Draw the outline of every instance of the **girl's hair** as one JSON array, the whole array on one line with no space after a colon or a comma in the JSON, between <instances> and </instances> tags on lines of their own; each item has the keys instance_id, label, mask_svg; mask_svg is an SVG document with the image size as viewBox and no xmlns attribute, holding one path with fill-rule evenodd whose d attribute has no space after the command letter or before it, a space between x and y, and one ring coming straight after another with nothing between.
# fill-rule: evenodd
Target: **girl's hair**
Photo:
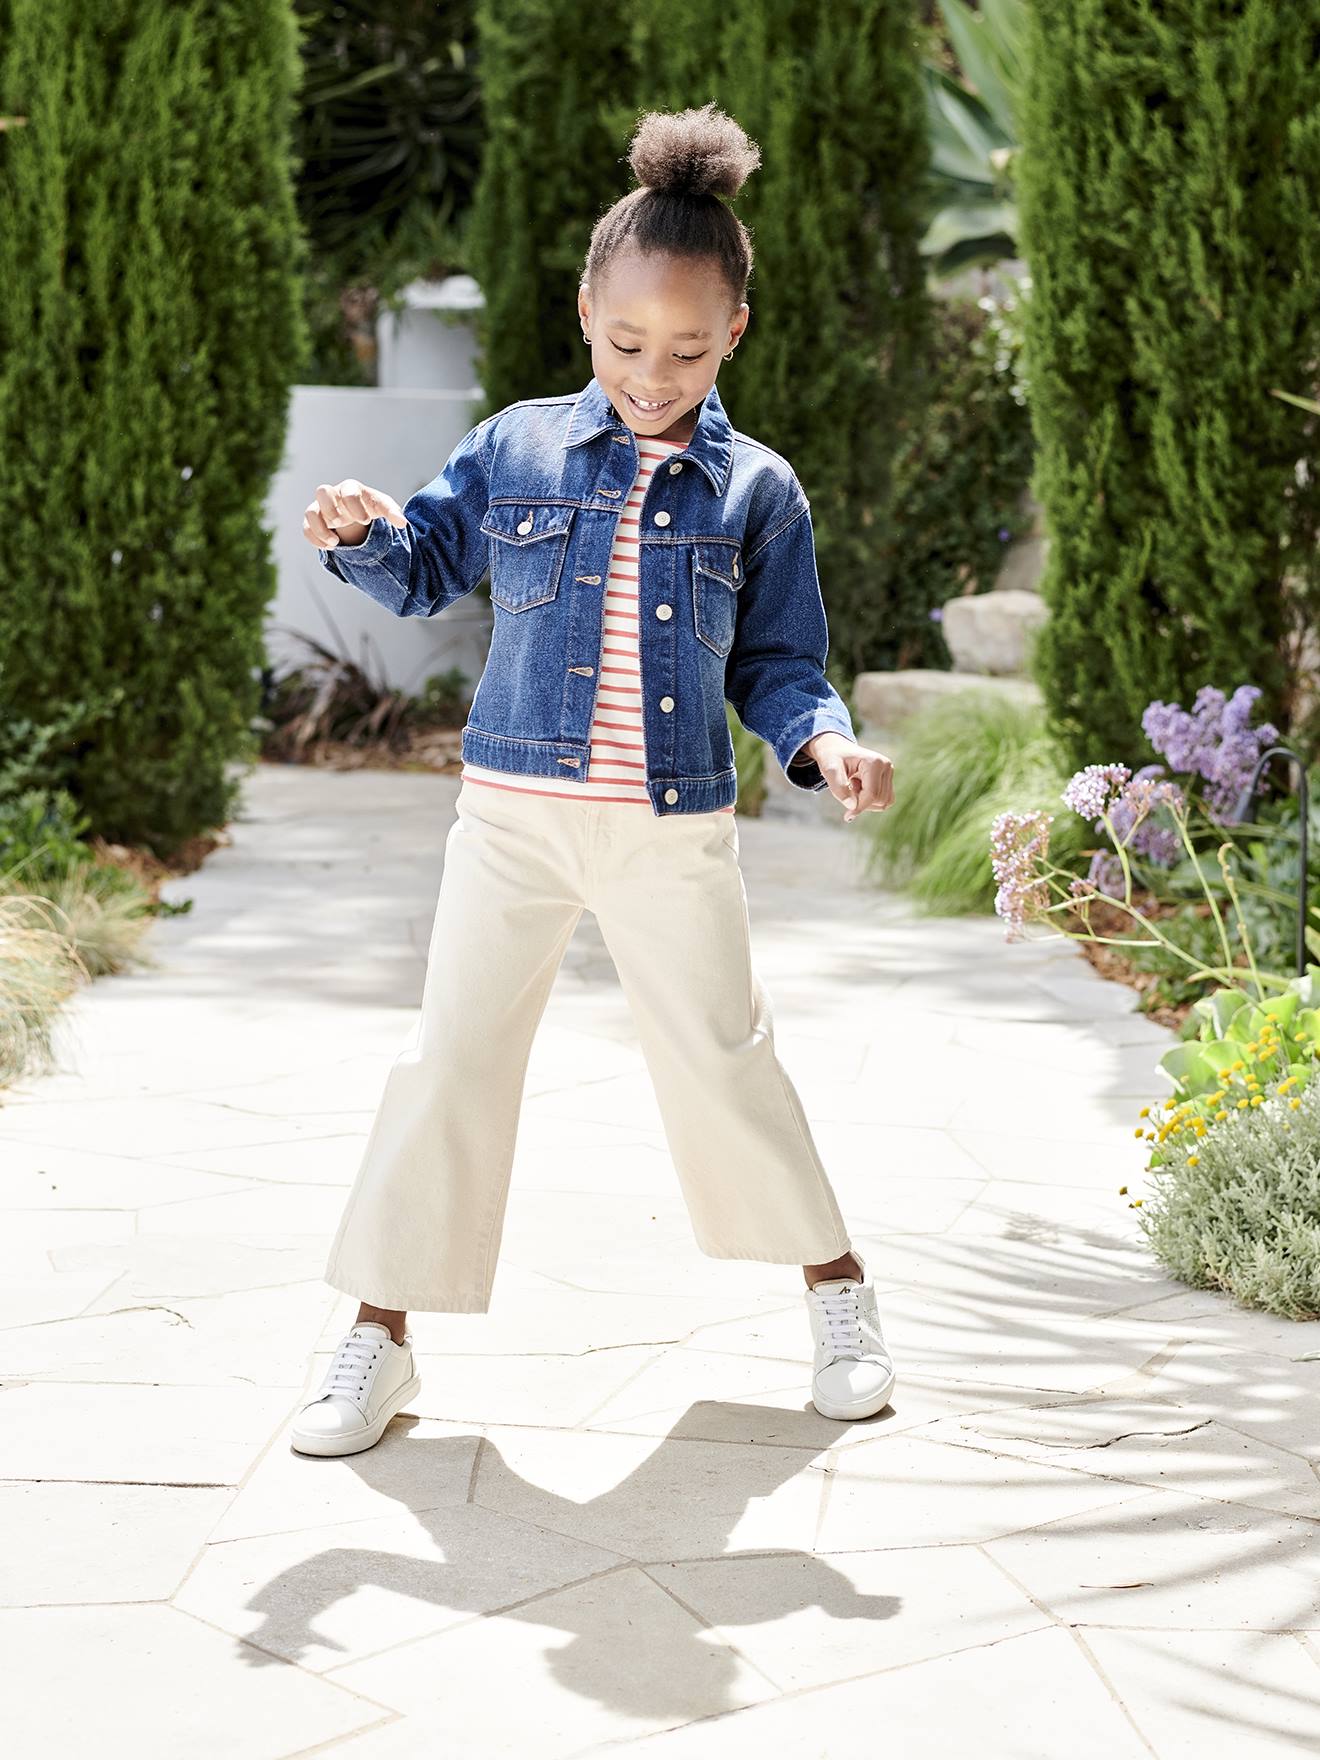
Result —
<instances>
[{"instance_id":1,"label":"girl's hair","mask_svg":"<svg viewBox=\"0 0 1320 1760\"><path fill-rule=\"evenodd\" d=\"M624 249L702 259L714 259L737 304L744 299L753 261L750 234L723 199L735 196L748 175L761 163L759 150L738 123L710 103L675 113L652 111L643 115L636 126L627 159L639 185L602 214L593 228L581 280L594 289L603 284L610 264Z\"/></svg>"}]
</instances>

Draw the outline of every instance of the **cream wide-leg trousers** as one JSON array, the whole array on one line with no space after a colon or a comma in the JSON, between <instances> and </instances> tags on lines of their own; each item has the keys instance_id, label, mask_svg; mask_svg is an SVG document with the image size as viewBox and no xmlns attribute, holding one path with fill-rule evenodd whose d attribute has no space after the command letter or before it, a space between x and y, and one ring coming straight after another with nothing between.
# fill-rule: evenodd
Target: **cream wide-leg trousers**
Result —
<instances>
[{"instance_id":1,"label":"cream wide-leg trousers","mask_svg":"<svg viewBox=\"0 0 1320 1760\"><path fill-rule=\"evenodd\" d=\"M416 1038L393 1062L329 1256L325 1281L373 1306L401 1310L486 1312L490 1306L530 1049L557 973L582 910L593 912L629 1005L698 1247L709 1257L805 1264L826 1263L850 1250L850 1237L794 1087L775 1050L769 998L753 967L736 814L655 815L643 806L508 791L463 780L448 835Z\"/></svg>"}]
</instances>

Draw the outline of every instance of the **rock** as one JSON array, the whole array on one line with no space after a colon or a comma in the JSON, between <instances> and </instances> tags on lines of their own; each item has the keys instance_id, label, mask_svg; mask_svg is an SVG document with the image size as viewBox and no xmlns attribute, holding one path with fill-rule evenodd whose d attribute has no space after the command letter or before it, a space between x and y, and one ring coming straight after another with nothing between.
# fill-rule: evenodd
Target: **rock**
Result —
<instances>
[{"instance_id":1,"label":"rock","mask_svg":"<svg viewBox=\"0 0 1320 1760\"><path fill-rule=\"evenodd\" d=\"M998 675L1026 674L1030 640L1047 617L1047 609L1037 593L1017 589L1007 589L952 599L943 606L942 630L957 672Z\"/></svg>"}]
</instances>

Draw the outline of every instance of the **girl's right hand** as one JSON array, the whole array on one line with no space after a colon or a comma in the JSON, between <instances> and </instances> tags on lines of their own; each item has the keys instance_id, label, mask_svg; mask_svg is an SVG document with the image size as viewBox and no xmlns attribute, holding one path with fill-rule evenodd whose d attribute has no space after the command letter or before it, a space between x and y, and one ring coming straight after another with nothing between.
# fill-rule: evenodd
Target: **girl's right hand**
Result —
<instances>
[{"instance_id":1,"label":"girl's right hand","mask_svg":"<svg viewBox=\"0 0 1320 1760\"><path fill-rule=\"evenodd\" d=\"M405 515L395 500L383 491L364 485L355 479L345 479L334 485L318 484L314 499L304 511L303 534L317 549L331 549L341 544L353 546L363 543L373 518L383 517L392 525L403 527L407 524Z\"/></svg>"}]
</instances>

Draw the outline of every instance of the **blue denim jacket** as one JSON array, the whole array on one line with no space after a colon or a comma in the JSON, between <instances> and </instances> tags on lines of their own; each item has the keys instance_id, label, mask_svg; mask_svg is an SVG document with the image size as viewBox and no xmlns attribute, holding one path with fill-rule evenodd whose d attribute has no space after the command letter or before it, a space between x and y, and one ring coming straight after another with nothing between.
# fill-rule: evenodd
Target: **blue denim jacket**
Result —
<instances>
[{"instance_id":1,"label":"blue denim jacket","mask_svg":"<svg viewBox=\"0 0 1320 1760\"><path fill-rule=\"evenodd\" d=\"M614 530L640 464L635 437L594 376L580 393L514 402L475 425L461 440L436 478L411 496L404 507L407 529L376 518L361 544L318 552L324 567L400 616L434 615L489 578L494 620L489 652L462 735L463 760L517 774L585 779L601 652L604 592ZM824 729L855 737L847 706L823 674L828 638L807 499L790 465L771 449L734 429L713 386L700 407L690 443L655 471L639 513L639 645L647 787L654 814L710 812L735 802L736 773L725 706L726 696L743 725L768 741L790 782L807 791L827 786L816 762L797 753L807 740Z\"/></svg>"}]
</instances>

